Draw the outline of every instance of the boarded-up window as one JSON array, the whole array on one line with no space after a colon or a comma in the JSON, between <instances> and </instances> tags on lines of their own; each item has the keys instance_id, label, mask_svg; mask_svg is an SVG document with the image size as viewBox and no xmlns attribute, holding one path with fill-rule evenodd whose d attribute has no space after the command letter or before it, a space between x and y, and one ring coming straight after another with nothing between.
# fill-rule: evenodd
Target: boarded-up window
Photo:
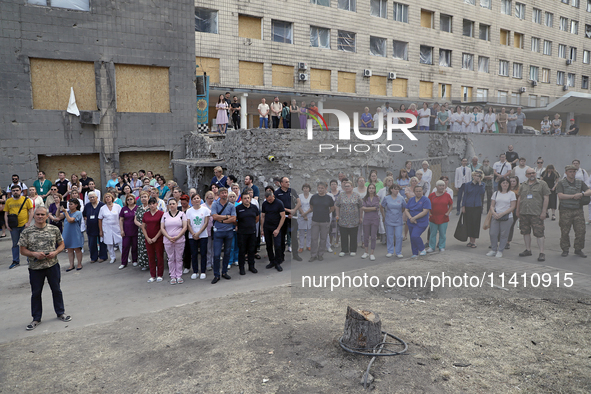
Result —
<instances>
[{"instance_id":1,"label":"boarded-up window","mask_svg":"<svg viewBox=\"0 0 591 394\"><path fill-rule=\"evenodd\" d=\"M421 9L421 27L432 28L433 28L434 13L431 11Z\"/></svg>"},{"instance_id":2,"label":"boarded-up window","mask_svg":"<svg viewBox=\"0 0 591 394\"><path fill-rule=\"evenodd\" d=\"M349 93L356 93L356 73L344 72L338 71L338 92Z\"/></svg>"},{"instance_id":3,"label":"boarded-up window","mask_svg":"<svg viewBox=\"0 0 591 394\"><path fill-rule=\"evenodd\" d=\"M169 69L166 67L160 67L136 65L115 64L116 82L117 112L163 113L170 112L169 81Z\"/></svg>"},{"instance_id":4,"label":"boarded-up window","mask_svg":"<svg viewBox=\"0 0 591 394\"><path fill-rule=\"evenodd\" d=\"M523 49L524 45L524 35L520 33L514 33L514 47L517 48Z\"/></svg>"},{"instance_id":5,"label":"boarded-up window","mask_svg":"<svg viewBox=\"0 0 591 394\"><path fill-rule=\"evenodd\" d=\"M289 66L273 64L272 67L272 86L287 87L293 88L294 84L294 66Z\"/></svg>"},{"instance_id":6,"label":"boarded-up window","mask_svg":"<svg viewBox=\"0 0 591 394\"><path fill-rule=\"evenodd\" d=\"M310 88L317 90L324 90L331 91L331 70L316 69L312 68L310 71Z\"/></svg>"},{"instance_id":7,"label":"boarded-up window","mask_svg":"<svg viewBox=\"0 0 591 394\"><path fill-rule=\"evenodd\" d=\"M167 181L173 179L173 169L170 165L171 156L169 151L145 151L143 152L120 152L119 157L119 173L129 173L136 172L140 169L151 171L155 174L161 174Z\"/></svg>"},{"instance_id":8,"label":"boarded-up window","mask_svg":"<svg viewBox=\"0 0 591 394\"><path fill-rule=\"evenodd\" d=\"M392 96L395 97L407 97L408 93L407 92L407 86L408 80L403 78L398 78L392 81Z\"/></svg>"},{"instance_id":9,"label":"boarded-up window","mask_svg":"<svg viewBox=\"0 0 591 394\"><path fill-rule=\"evenodd\" d=\"M373 95L386 96L387 92L387 77L383 76L371 76L370 79L370 95Z\"/></svg>"},{"instance_id":10,"label":"boarded-up window","mask_svg":"<svg viewBox=\"0 0 591 394\"><path fill-rule=\"evenodd\" d=\"M449 84L441 84L440 82L439 87L439 97L441 98L445 98L449 99L451 95L451 85Z\"/></svg>"},{"instance_id":11,"label":"boarded-up window","mask_svg":"<svg viewBox=\"0 0 591 394\"><path fill-rule=\"evenodd\" d=\"M66 178L70 179L72 174L79 175L82 171L86 171L88 177L93 178L96 188L102 191L100 167L100 156L97 152L96 154L55 155L50 156L40 155L38 157L39 170L46 172L46 178L52 182L58 179L58 172L63 171L66 173ZM133 171L137 171L138 168Z\"/></svg>"},{"instance_id":12,"label":"boarded-up window","mask_svg":"<svg viewBox=\"0 0 591 394\"><path fill-rule=\"evenodd\" d=\"M238 24L239 33L239 37L245 38L256 39L261 39L262 35L261 22L261 18L248 16L244 15L239 15Z\"/></svg>"},{"instance_id":13,"label":"boarded-up window","mask_svg":"<svg viewBox=\"0 0 591 394\"><path fill-rule=\"evenodd\" d=\"M214 58L196 57L196 75L204 75L205 72L210 78L210 83L220 83L220 59Z\"/></svg>"},{"instance_id":14,"label":"boarded-up window","mask_svg":"<svg viewBox=\"0 0 591 394\"><path fill-rule=\"evenodd\" d=\"M264 76L263 63L250 62L244 61L239 61L239 84L241 85L264 86Z\"/></svg>"},{"instance_id":15,"label":"boarded-up window","mask_svg":"<svg viewBox=\"0 0 591 394\"><path fill-rule=\"evenodd\" d=\"M419 92L419 97L422 98L432 98L433 96L433 82L424 81L420 81Z\"/></svg>"},{"instance_id":16,"label":"boarded-up window","mask_svg":"<svg viewBox=\"0 0 591 394\"><path fill-rule=\"evenodd\" d=\"M30 61L33 109L52 110L66 110L68 105L71 89L73 86L77 105L80 110L97 110L96 95L96 84L94 66L94 62L84 62L65 60L58 60L31 58Z\"/></svg>"},{"instance_id":17,"label":"boarded-up window","mask_svg":"<svg viewBox=\"0 0 591 394\"><path fill-rule=\"evenodd\" d=\"M500 29L500 44L503 45L509 45L509 35L510 37L509 31L502 29Z\"/></svg>"},{"instance_id":18,"label":"boarded-up window","mask_svg":"<svg viewBox=\"0 0 591 394\"><path fill-rule=\"evenodd\" d=\"M471 101L472 97L472 87L470 87L462 86L462 101Z\"/></svg>"}]
</instances>

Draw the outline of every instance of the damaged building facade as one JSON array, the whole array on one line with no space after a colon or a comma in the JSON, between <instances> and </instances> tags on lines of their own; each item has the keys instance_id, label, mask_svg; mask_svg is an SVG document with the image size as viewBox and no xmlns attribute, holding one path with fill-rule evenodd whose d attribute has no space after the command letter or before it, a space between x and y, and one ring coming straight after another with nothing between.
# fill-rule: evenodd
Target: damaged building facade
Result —
<instances>
[{"instance_id":1,"label":"damaged building facade","mask_svg":"<svg viewBox=\"0 0 591 394\"><path fill-rule=\"evenodd\" d=\"M145 1L75 0L3 0L0 4L0 99L2 104L0 132L0 183L7 185L13 173L19 174L22 181L29 185L37 178L37 170L44 170L51 181L56 180L58 171L65 171L67 176L84 171L103 189L112 171L129 172L144 169L160 173L168 179L174 178L184 184L186 172L184 166L174 167L169 160L185 155L184 136L194 129L195 99L194 71L195 65L194 4L180 1L153 2ZM66 112L72 89L81 115L77 116Z\"/></svg>"},{"instance_id":2,"label":"damaged building facade","mask_svg":"<svg viewBox=\"0 0 591 394\"><path fill-rule=\"evenodd\" d=\"M533 167L538 156L542 156L545 164L553 164L560 171L576 157L584 164L589 163L588 136L558 137L523 135L474 134L441 132L413 132L417 140L411 141L401 133L394 134L389 142L386 138L386 133L374 141L361 141L354 138L349 141L338 140L338 129L330 128L324 131L316 130L312 140L307 139L307 132L303 130L268 129L230 130L225 137L194 133L186 137L187 155L185 159L173 160L177 165L186 165L188 185L202 192L208 187L213 176L213 167L220 165L224 170L224 175L233 174L242 182L245 175L252 175L259 188L272 184L274 177L288 176L291 180L291 186L300 193L302 184L309 183L315 191L315 182L335 179L342 170L353 182L360 176L367 177L371 170L376 170L380 179L384 178L387 170L393 172L396 176L407 160L413 161L413 168L419 169L423 160L428 160L435 180L442 175L448 176L452 186L455 168L459 166L462 158L478 157L481 163L486 157L492 164L499 160L499 155L506 152L508 145L513 145L516 151L526 158L529 165ZM386 149L390 145L397 145L398 152L391 152ZM333 149L320 149L331 144ZM370 130L367 134L376 133Z\"/></svg>"}]
</instances>

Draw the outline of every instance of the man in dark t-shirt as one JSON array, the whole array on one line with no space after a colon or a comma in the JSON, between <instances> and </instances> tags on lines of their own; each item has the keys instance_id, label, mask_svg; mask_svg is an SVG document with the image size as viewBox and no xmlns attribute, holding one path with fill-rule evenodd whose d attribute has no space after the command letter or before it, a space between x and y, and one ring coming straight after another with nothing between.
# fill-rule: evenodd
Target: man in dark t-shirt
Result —
<instances>
[{"instance_id":1,"label":"man in dark t-shirt","mask_svg":"<svg viewBox=\"0 0 591 394\"><path fill-rule=\"evenodd\" d=\"M241 106L238 100L237 96L233 96L233 101L234 102L230 103L232 124L233 124L234 129L236 130L240 129L240 114Z\"/></svg>"},{"instance_id":2,"label":"man in dark t-shirt","mask_svg":"<svg viewBox=\"0 0 591 394\"><path fill-rule=\"evenodd\" d=\"M288 235L291 236L293 260L302 261L298 254L298 250L299 246L297 234L298 232L297 217L297 213L300 206L300 201L296 192L290 188L290 181L288 177L282 177L280 181L280 187L274 193L276 198L280 200L284 206L286 214L286 219L281 230L281 254L282 260L285 260L286 239ZM295 234L295 237L290 235Z\"/></svg>"},{"instance_id":3,"label":"man in dark t-shirt","mask_svg":"<svg viewBox=\"0 0 591 394\"><path fill-rule=\"evenodd\" d=\"M63 197L67 192L68 188L68 184L69 182L66 176L65 172L61 171L58 174L58 178L55 183L55 185L58 189L58 193L62 195Z\"/></svg>"},{"instance_id":4,"label":"man in dark t-shirt","mask_svg":"<svg viewBox=\"0 0 591 394\"><path fill-rule=\"evenodd\" d=\"M283 203L278 199L276 199L274 194L269 189L265 193L265 200L262 205L261 214L262 229L265 237L269 263L266 267L268 269L275 268L280 272L284 270L281 266L282 261L281 242L281 229L285 220L285 211Z\"/></svg>"},{"instance_id":5,"label":"man in dark t-shirt","mask_svg":"<svg viewBox=\"0 0 591 394\"><path fill-rule=\"evenodd\" d=\"M259 220L259 210L255 205L251 204L251 199L250 194L247 193L242 195L242 203L236 206L237 226L237 240L239 251L239 265L240 275L245 275L245 257L248 253L248 260L249 272L256 273L258 272L255 267L256 241L257 235L256 226Z\"/></svg>"},{"instance_id":6,"label":"man in dark t-shirt","mask_svg":"<svg viewBox=\"0 0 591 394\"><path fill-rule=\"evenodd\" d=\"M310 200L310 208L305 214L312 212L311 237L311 257L308 262L312 262L317 259L322 262L323 258L323 254L326 249L326 241L330 227L330 214L334 209L334 201L332 197L326 194L327 186L326 182L319 182L317 185L317 189L318 193L312 196Z\"/></svg>"},{"instance_id":7,"label":"man in dark t-shirt","mask_svg":"<svg viewBox=\"0 0 591 394\"><path fill-rule=\"evenodd\" d=\"M508 145L508 150L506 153L506 161L510 163L512 168L516 168L519 158L519 154L512 149L514 149L512 145Z\"/></svg>"}]
</instances>

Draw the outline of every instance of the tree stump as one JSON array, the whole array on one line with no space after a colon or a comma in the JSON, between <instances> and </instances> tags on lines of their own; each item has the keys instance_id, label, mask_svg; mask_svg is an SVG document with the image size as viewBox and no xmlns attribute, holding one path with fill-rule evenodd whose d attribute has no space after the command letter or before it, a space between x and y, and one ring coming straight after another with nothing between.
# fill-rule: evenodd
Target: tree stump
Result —
<instances>
[{"instance_id":1,"label":"tree stump","mask_svg":"<svg viewBox=\"0 0 591 394\"><path fill-rule=\"evenodd\" d=\"M355 310L349 306L347 310L344 332L342 339L342 343L346 346L352 349L363 350L367 350L371 351L377 344L382 342L381 320L378 314L371 311L359 310Z\"/></svg>"}]
</instances>

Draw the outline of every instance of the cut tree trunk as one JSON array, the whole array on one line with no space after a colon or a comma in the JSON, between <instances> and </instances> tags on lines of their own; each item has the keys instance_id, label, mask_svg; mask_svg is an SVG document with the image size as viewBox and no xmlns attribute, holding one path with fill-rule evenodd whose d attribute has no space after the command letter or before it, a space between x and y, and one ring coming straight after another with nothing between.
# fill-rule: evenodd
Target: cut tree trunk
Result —
<instances>
[{"instance_id":1,"label":"cut tree trunk","mask_svg":"<svg viewBox=\"0 0 591 394\"><path fill-rule=\"evenodd\" d=\"M343 344L352 349L365 350L372 350L378 343L382 342L381 325L381 320L378 314L371 311L358 310L348 307L347 310L344 332L342 339Z\"/></svg>"}]
</instances>

